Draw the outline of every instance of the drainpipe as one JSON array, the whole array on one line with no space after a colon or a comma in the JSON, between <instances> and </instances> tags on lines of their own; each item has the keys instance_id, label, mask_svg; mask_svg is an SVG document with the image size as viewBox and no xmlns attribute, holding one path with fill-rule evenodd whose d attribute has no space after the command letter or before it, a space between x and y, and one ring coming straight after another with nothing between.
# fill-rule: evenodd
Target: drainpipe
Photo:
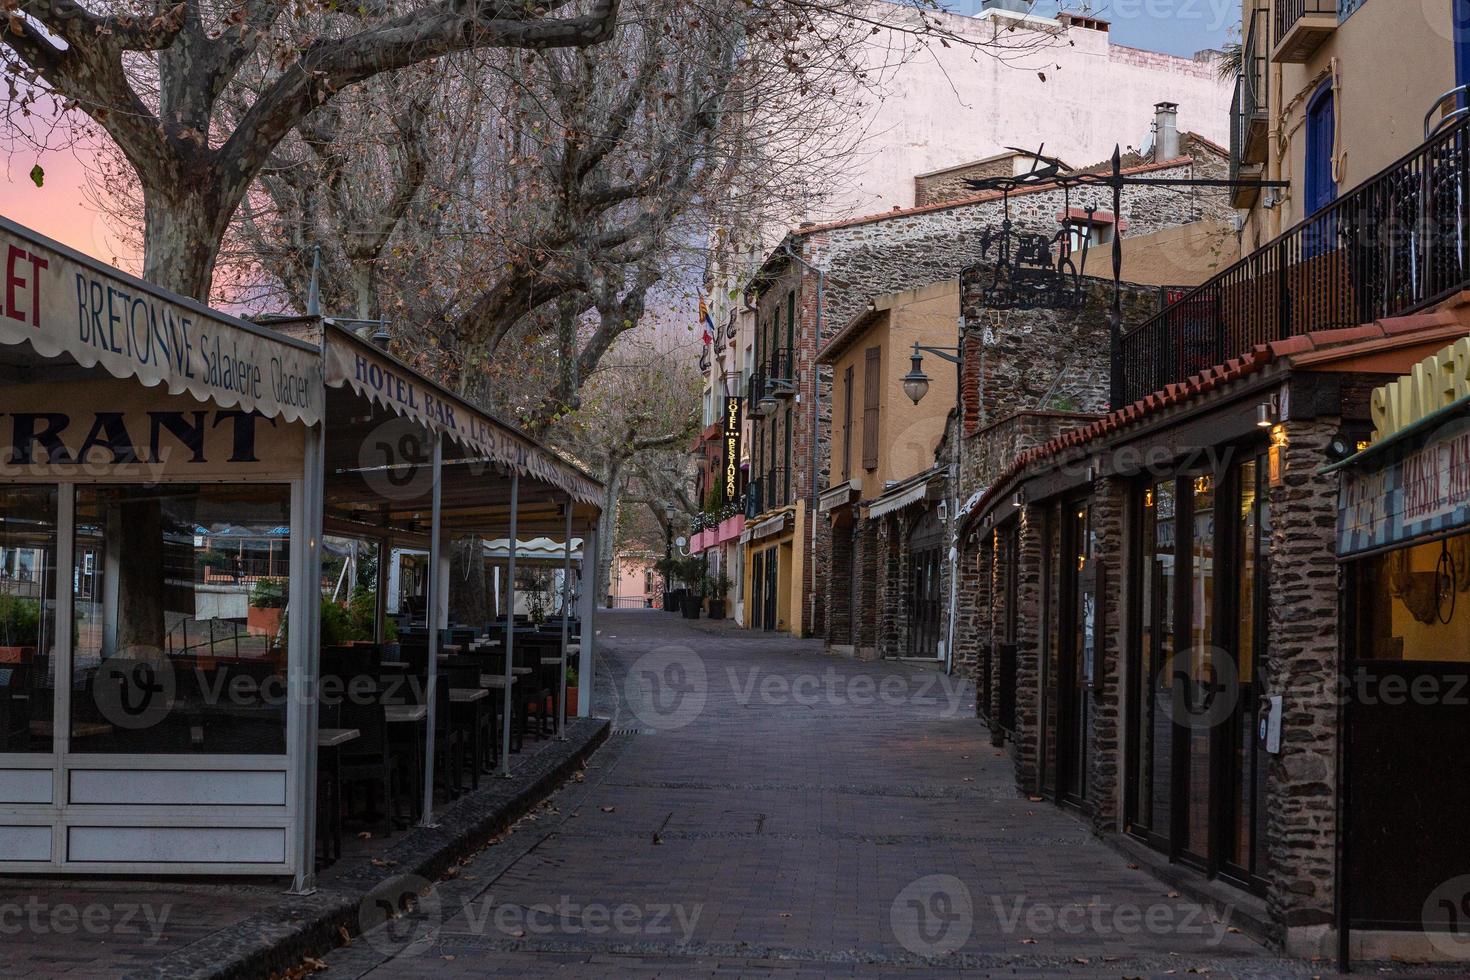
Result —
<instances>
[{"instance_id":1,"label":"drainpipe","mask_svg":"<svg viewBox=\"0 0 1470 980\"><path fill-rule=\"evenodd\" d=\"M817 480L820 386L819 371L815 355L821 343L824 309L825 273L795 253L788 240L781 245L786 255L817 278L817 298L815 324L815 334L811 368L813 384L811 416L810 461L810 482L808 496L808 522L810 526L808 554L808 564L813 570L813 588L808 598L808 615L815 635L817 625L815 619L816 588L814 559L817 522Z\"/></svg>"},{"instance_id":2,"label":"drainpipe","mask_svg":"<svg viewBox=\"0 0 1470 980\"><path fill-rule=\"evenodd\" d=\"M962 312L958 318L958 361L956 365L956 399L955 438L949 468L950 506L949 511L949 525L950 546L948 557L951 585L950 589L945 671L948 676L953 674L955 661L954 644L957 630L958 560L958 511L964 431L964 407L963 394L966 333L964 316ZM963 291L961 287L961 304L963 307Z\"/></svg>"}]
</instances>

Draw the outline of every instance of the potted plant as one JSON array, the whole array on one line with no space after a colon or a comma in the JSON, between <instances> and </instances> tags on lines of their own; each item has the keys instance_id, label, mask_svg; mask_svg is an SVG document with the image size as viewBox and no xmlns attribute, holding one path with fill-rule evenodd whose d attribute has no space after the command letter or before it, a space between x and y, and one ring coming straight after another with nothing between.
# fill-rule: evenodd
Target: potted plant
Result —
<instances>
[{"instance_id":1,"label":"potted plant","mask_svg":"<svg viewBox=\"0 0 1470 980\"><path fill-rule=\"evenodd\" d=\"M709 597L708 608L708 615L710 619L717 620L725 618L726 612L726 598L731 586L731 581L725 570L721 571L707 578L706 592Z\"/></svg>"},{"instance_id":2,"label":"potted plant","mask_svg":"<svg viewBox=\"0 0 1470 980\"><path fill-rule=\"evenodd\" d=\"M654 570L661 578L664 584L663 599L663 610L676 613L681 607L681 598L677 589L673 585L677 560L667 556L657 560L654 564Z\"/></svg>"},{"instance_id":3,"label":"potted plant","mask_svg":"<svg viewBox=\"0 0 1470 980\"><path fill-rule=\"evenodd\" d=\"M247 632L254 636L275 637L279 631L286 604L285 588L281 580L263 578L256 582L251 591L247 613Z\"/></svg>"},{"instance_id":4,"label":"potted plant","mask_svg":"<svg viewBox=\"0 0 1470 980\"><path fill-rule=\"evenodd\" d=\"M690 583L692 587L686 590L682 600L682 609L684 617L688 619L697 619L703 607L705 584L705 561L702 557L691 556L683 560L680 577L686 582Z\"/></svg>"},{"instance_id":5,"label":"potted plant","mask_svg":"<svg viewBox=\"0 0 1470 980\"><path fill-rule=\"evenodd\" d=\"M40 632L40 605L38 600L0 593L0 663L27 663L34 655Z\"/></svg>"},{"instance_id":6,"label":"potted plant","mask_svg":"<svg viewBox=\"0 0 1470 980\"><path fill-rule=\"evenodd\" d=\"M579 701L578 673L575 667L568 666L566 678L566 714L569 718L577 713Z\"/></svg>"}]
</instances>

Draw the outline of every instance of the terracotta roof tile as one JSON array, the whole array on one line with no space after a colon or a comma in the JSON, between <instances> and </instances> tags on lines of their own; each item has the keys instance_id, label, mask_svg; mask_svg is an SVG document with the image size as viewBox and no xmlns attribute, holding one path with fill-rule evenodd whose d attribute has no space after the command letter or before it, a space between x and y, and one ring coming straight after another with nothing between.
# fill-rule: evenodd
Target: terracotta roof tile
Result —
<instances>
[{"instance_id":1,"label":"terracotta roof tile","mask_svg":"<svg viewBox=\"0 0 1470 980\"><path fill-rule=\"evenodd\" d=\"M1319 347L1379 338L1384 335L1383 329L1378 324L1374 323L1353 327L1318 331L1313 335L1316 345Z\"/></svg>"},{"instance_id":2,"label":"terracotta roof tile","mask_svg":"<svg viewBox=\"0 0 1470 980\"><path fill-rule=\"evenodd\" d=\"M1399 335L1441 326L1454 325L1460 320L1447 310L1438 310L1433 312L1384 319L1377 322L1385 336Z\"/></svg>"}]
</instances>

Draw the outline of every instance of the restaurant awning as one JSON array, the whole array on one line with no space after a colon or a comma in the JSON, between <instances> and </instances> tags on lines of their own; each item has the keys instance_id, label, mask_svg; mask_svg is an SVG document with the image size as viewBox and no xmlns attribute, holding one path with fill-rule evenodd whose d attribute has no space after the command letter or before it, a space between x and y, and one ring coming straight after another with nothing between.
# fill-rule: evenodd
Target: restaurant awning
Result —
<instances>
[{"instance_id":1,"label":"restaurant awning","mask_svg":"<svg viewBox=\"0 0 1470 980\"><path fill-rule=\"evenodd\" d=\"M7 284L0 294L0 345L28 344L41 358L68 357L84 368L100 367L117 379L135 379L146 387L164 386L167 392L288 421L315 424L323 417L317 393L322 363L315 345L230 316L137 279L0 217L0 276Z\"/></svg>"},{"instance_id":2,"label":"restaurant awning","mask_svg":"<svg viewBox=\"0 0 1470 980\"><path fill-rule=\"evenodd\" d=\"M566 556L566 548L562 542L546 537L539 537L531 540L517 539L516 556L518 562L562 562ZM510 541L506 538L488 540L483 543L484 554L487 559L502 561L508 560L510 553ZM571 545L571 560L580 561L582 557L582 538L573 538Z\"/></svg>"},{"instance_id":3,"label":"restaurant awning","mask_svg":"<svg viewBox=\"0 0 1470 980\"><path fill-rule=\"evenodd\" d=\"M920 474L890 488L867 507L867 515L869 519L874 519L893 513L931 498L931 491L937 489L942 490L943 471L934 469Z\"/></svg>"},{"instance_id":4,"label":"restaurant awning","mask_svg":"<svg viewBox=\"0 0 1470 980\"><path fill-rule=\"evenodd\" d=\"M458 443L470 456L498 463L561 490L583 503L597 503L602 497L601 488L594 479L549 447L543 446L519 428L477 408L331 320L323 321L325 384L331 388L349 387L357 394Z\"/></svg>"}]
</instances>

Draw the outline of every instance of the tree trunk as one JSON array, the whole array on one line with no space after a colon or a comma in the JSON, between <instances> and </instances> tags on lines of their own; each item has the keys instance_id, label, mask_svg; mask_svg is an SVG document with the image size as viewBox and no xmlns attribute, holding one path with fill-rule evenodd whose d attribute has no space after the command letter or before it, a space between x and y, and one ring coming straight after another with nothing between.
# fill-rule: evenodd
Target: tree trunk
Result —
<instances>
[{"instance_id":1,"label":"tree trunk","mask_svg":"<svg viewBox=\"0 0 1470 980\"><path fill-rule=\"evenodd\" d=\"M363 320L375 319L377 306L375 294L375 257L367 260L353 260L351 276L354 293L355 309L354 317Z\"/></svg>"},{"instance_id":2,"label":"tree trunk","mask_svg":"<svg viewBox=\"0 0 1470 980\"><path fill-rule=\"evenodd\" d=\"M107 528L109 550L115 554L118 582L115 645L113 653L130 654L139 659L150 659L164 649L166 628L165 605L165 550L168 546L164 536L162 506L160 501L125 497L109 510Z\"/></svg>"},{"instance_id":3,"label":"tree trunk","mask_svg":"<svg viewBox=\"0 0 1470 980\"><path fill-rule=\"evenodd\" d=\"M144 280L207 304L220 246L236 201L225 207L212 184L193 176L145 181Z\"/></svg>"},{"instance_id":4,"label":"tree trunk","mask_svg":"<svg viewBox=\"0 0 1470 980\"><path fill-rule=\"evenodd\" d=\"M593 599L596 604L604 604L610 592L611 576L614 560L612 544L613 530L616 525L617 511L621 494L621 462L619 459L611 468L605 487L603 504L596 528L597 538L597 564L595 570L595 588Z\"/></svg>"},{"instance_id":5,"label":"tree trunk","mask_svg":"<svg viewBox=\"0 0 1470 980\"><path fill-rule=\"evenodd\" d=\"M450 619L456 623L476 626L488 624L492 619L481 537L472 534L454 542L450 550L450 562L448 594Z\"/></svg>"}]
</instances>

